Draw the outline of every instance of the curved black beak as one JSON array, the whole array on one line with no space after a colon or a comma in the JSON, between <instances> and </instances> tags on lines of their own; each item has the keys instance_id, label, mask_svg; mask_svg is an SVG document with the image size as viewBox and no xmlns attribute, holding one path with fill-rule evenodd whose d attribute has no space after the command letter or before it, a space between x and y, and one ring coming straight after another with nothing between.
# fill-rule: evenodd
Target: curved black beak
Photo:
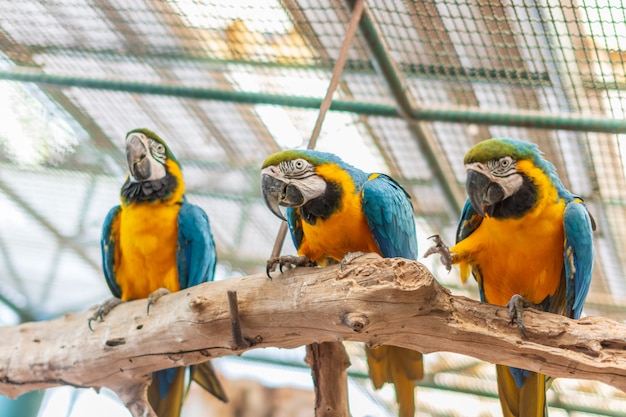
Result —
<instances>
[{"instance_id":1,"label":"curved black beak","mask_svg":"<svg viewBox=\"0 0 626 417\"><path fill-rule=\"evenodd\" d=\"M149 159L147 157L148 150L145 145L139 137L135 135L131 135L128 139L126 145L127 162L131 175L138 181L143 181L147 179L151 176L151 167Z\"/></svg>"},{"instance_id":2,"label":"curved black beak","mask_svg":"<svg viewBox=\"0 0 626 417\"><path fill-rule=\"evenodd\" d=\"M286 220L280 209L280 206L289 207L297 207L304 204L305 200L304 196L297 186L291 183L286 182L269 174L263 174L261 187L264 199L267 206L275 215L283 220Z\"/></svg>"},{"instance_id":3,"label":"curved black beak","mask_svg":"<svg viewBox=\"0 0 626 417\"><path fill-rule=\"evenodd\" d=\"M484 217L486 212L491 215L492 213L493 205L501 201L506 197L503 188L498 184L492 181L484 174L472 169L467 169L466 188L469 200L474 210Z\"/></svg>"}]
</instances>

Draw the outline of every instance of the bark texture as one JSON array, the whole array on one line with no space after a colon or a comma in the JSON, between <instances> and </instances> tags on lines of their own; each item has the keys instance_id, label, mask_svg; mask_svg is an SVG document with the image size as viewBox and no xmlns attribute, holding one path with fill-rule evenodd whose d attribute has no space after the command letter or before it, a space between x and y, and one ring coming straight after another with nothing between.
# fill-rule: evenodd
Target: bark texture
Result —
<instances>
[{"instance_id":1,"label":"bark texture","mask_svg":"<svg viewBox=\"0 0 626 417\"><path fill-rule=\"evenodd\" d=\"M216 357L241 353L246 350L270 346L288 348L319 343L352 340L375 346L383 344L400 346L424 352L446 351L466 354L486 361L520 367L552 376L599 380L626 391L626 327L608 319L589 317L576 321L548 313L526 311L524 315L528 340L523 340L518 329L510 324L507 309L455 296L438 284L429 271L420 263L407 260L362 257L347 265L322 268L297 268L269 280L264 274L208 283L162 297L147 313L145 299L124 303L117 307L101 322L91 323L95 331L90 331L86 322L94 311L67 315L51 321L26 323L17 326L0 328L0 393L13 398L28 391L62 385L112 388L128 404L141 404L151 372L160 369L197 363ZM243 336L250 346L240 348L232 341L227 291L237 292L239 318Z\"/></svg>"},{"instance_id":2,"label":"bark texture","mask_svg":"<svg viewBox=\"0 0 626 417\"><path fill-rule=\"evenodd\" d=\"M324 342L307 345L306 350L306 362L311 368L315 391L315 402L314 413L315 417L350 417L348 405L347 369L350 365L350 361L342 342Z\"/></svg>"}]
</instances>

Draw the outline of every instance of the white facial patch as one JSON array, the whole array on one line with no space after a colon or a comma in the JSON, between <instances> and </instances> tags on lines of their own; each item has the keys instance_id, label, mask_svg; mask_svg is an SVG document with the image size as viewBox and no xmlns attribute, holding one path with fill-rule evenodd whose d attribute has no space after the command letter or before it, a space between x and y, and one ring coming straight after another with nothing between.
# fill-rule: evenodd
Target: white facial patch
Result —
<instances>
[{"instance_id":1,"label":"white facial patch","mask_svg":"<svg viewBox=\"0 0 626 417\"><path fill-rule=\"evenodd\" d=\"M493 177L492 181L497 183L504 189L505 198L509 197L516 193L521 187L523 184L523 177L518 173L516 172L505 177Z\"/></svg>"},{"instance_id":2,"label":"white facial patch","mask_svg":"<svg viewBox=\"0 0 626 417\"><path fill-rule=\"evenodd\" d=\"M167 174L165 167L163 164L151 158L150 162L151 166L151 174L149 178L147 179L151 181L159 179L164 178Z\"/></svg>"},{"instance_id":3,"label":"white facial patch","mask_svg":"<svg viewBox=\"0 0 626 417\"><path fill-rule=\"evenodd\" d=\"M495 160L489 161L485 164L478 162L471 163L465 165L466 171L471 170L481 173L487 177L489 181L497 184L501 186L504 192L505 198L508 198L517 192L523 184L523 178L517 171L516 167L517 163L511 157L506 157L499 160ZM504 160L505 165L501 164Z\"/></svg>"},{"instance_id":4,"label":"white facial patch","mask_svg":"<svg viewBox=\"0 0 626 417\"><path fill-rule=\"evenodd\" d=\"M296 184L303 195L305 199L305 201L309 201L322 195L325 193L327 185L326 181L318 175L312 175L302 179L292 179L288 180L288 182Z\"/></svg>"},{"instance_id":5,"label":"white facial patch","mask_svg":"<svg viewBox=\"0 0 626 417\"><path fill-rule=\"evenodd\" d=\"M279 167L275 166L268 166L261 171L262 174L269 175L280 180L281 181L286 184L293 184L297 186L306 201L316 198L324 194L326 190L327 184L325 180L311 170L300 168L300 174L304 176L295 178L289 176L290 173L284 172L284 168L289 165L282 163Z\"/></svg>"}]
</instances>

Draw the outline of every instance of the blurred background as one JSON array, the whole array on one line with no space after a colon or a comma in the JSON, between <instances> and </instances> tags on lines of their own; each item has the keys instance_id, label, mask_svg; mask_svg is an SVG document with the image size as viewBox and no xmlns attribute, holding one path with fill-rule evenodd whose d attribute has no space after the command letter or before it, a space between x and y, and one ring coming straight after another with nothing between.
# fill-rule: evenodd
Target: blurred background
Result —
<instances>
[{"instance_id":1,"label":"blurred background","mask_svg":"<svg viewBox=\"0 0 626 417\"><path fill-rule=\"evenodd\" d=\"M263 204L259 188L259 167L267 155L281 149L306 147L354 6L352 0L0 0L0 326L52 318L64 313L84 311L109 297L100 266L99 232L108 209L119 202L119 191L126 174L124 136L131 128L148 127L165 139L183 165L189 200L205 209L211 220L219 257L218 279L263 272L280 223ZM584 314L625 321L626 186L624 164L626 157L626 4L616 0L543 1L453 0L433 1L369 0L316 149L333 152L363 170L385 172L397 179L412 196L421 254L430 245L426 238L435 232L451 243L464 198L463 154L476 142L492 137L513 137L538 143L569 189L583 196L597 222L595 272ZM312 382L301 350L266 349L214 361L232 401L227 407L217 404L193 387L184 409L184 416L313 416ZM493 366L467 356L439 353L426 355L426 376L417 389L419 416L500 416ZM0 416L53 417L130 416L111 392L63 387L21 396L16 402L0 397ZM594 381L558 379L548 393L552 416L620 416L626 413L625 393ZM350 385L351 412L354 417L395 415L393 389L371 390L360 344L346 343L352 361ZM474 281L462 287L456 270L448 274L435 259L421 259L453 293L478 298ZM288 238L282 253L296 253Z\"/></svg>"}]
</instances>

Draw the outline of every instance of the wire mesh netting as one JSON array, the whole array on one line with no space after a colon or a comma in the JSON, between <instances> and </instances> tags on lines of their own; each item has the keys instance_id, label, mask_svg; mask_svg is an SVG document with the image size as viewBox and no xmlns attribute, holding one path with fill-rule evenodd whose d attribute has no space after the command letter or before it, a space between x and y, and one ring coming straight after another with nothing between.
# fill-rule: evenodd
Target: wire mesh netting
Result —
<instances>
[{"instance_id":1,"label":"wire mesh netting","mask_svg":"<svg viewBox=\"0 0 626 417\"><path fill-rule=\"evenodd\" d=\"M281 149L306 146L350 20L353 1L245 0L204 1L200 0L0 0L0 234L0 324L47 318L71 311L83 310L109 296L100 267L99 229L108 209L118 202L120 187L126 173L123 137L131 128L149 127L166 139L183 166L190 201L203 207L210 216L218 250L220 278L263 271L280 223L264 206L259 189L259 168L266 155ZM567 188L583 196L596 220L596 267L585 313L625 320L626 278L626 193L624 168L626 129L626 5L619 1L595 0L554 2L458 0L432 1L369 0L316 148L334 153L364 170L391 173L412 195L422 253L432 232L451 240L464 198L463 154L474 144L489 137L513 137L537 143L557 169ZM494 397L493 368L476 361L437 354L429 362L427 385L436 393L425 400L424 415L460 414L433 400L439 392ZM551 392L554 407L604 415L622 415L626 409L623 394L591 381L558 381ZM476 296L475 285L461 286L456 274L447 275L436 262L424 261L455 292ZM617 401L607 408L598 400L609 396ZM282 252L296 252L289 241ZM572 390L588 394L570 396Z\"/></svg>"}]
</instances>

